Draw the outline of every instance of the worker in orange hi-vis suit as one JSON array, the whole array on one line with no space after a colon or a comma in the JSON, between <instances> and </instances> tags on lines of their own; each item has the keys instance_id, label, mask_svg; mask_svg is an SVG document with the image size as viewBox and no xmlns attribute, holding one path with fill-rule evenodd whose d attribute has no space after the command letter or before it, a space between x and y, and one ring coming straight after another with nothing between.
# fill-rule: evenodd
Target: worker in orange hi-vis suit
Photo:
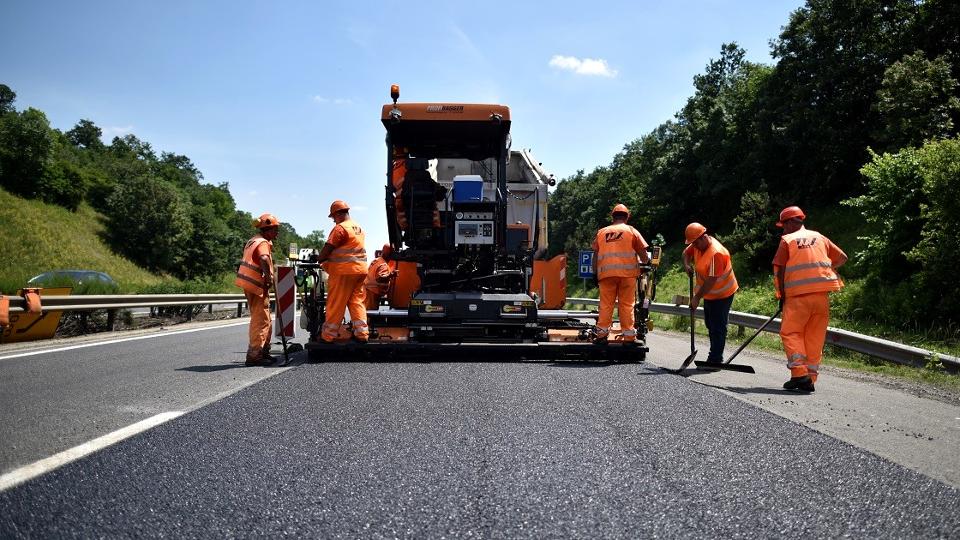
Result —
<instances>
[{"instance_id":1,"label":"worker in orange hi-vis suit","mask_svg":"<svg viewBox=\"0 0 960 540\"><path fill-rule=\"evenodd\" d=\"M728 317L738 285L728 250L715 238L708 234L705 225L695 222L689 224L685 229L685 240L687 247L682 254L683 265L687 274L695 274L697 286L690 301L690 308L696 310L702 298L704 306L704 318L710 340L710 350L706 361L712 363L722 363L727 333Z\"/></svg>"},{"instance_id":2,"label":"worker in orange hi-vis suit","mask_svg":"<svg viewBox=\"0 0 960 540\"><path fill-rule=\"evenodd\" d=\"M831 241L820 233L804 227L805 214L798 206L790 206L781 211L777 225L785 230L773 262L776 290L783 307L780 335L792 377L782 386L789 391L814 392L829 319L829 293L842 289L843 283L836 270L847 261L847 255Z\"/></svg>"},{"instance_id":3,"label":"worker in orange hi-vis suit","mask_svg":"<svg viewBox=\"0 0 960 540\"><path fill-rule=\"evenodd\" d=\"M326 318L322 328L321 339L327 342L333 342L338 334L343 318L345 308L349 310L354 339L365 343L368 339L369 335L364 298L363 284L367 273L367 257L365 249L365 236L361 227L350 218L348 204L341 200L332 202L329 215L336 223L318 257L317 262L322 263L329 276L327 293Z\"/></svg>"},{"instance_id":4,"label":"worker in orange hi-vis suit","mask_svg":"<svg viewBox=\"0 0 960 540\"><path fill-rule=\"evenodd\" d=\"M384 244L381 250L376 253L376 257L370 264L364 284L365 294L365 306L368 311L375 310L379 308L380 299L388 292L391 276L395 275L396 262L388 260L393 248L388 244Z\"/></svg>"},{"instance_id":5,"label":"worker in orange hi-vis suit","mask_svg":"<svg viewBox=\"0 0 960 540\"><path fill-rule=\"evenodd\" d=\"M650 260L646 251L648 244L640 233L633 227L627 224L630 214L628 208L622 204L617 204L612 211L613 224L599 230L592 245L595 254L594 261L594 272L598 280L600 292L599 316L595 330L595 343L602 344L607 342L613 319L613 307L617 303L623 340L629 342L636 341L636 330L634 326L634 309L637 281L641 273L640 263L646 263Z\"/></svg>"},{"instance_id":6,"label":"worker in orange hi-vis suit","mask_svg":"<svg viewBox=\"0 0 960 540\"><path fill-rule=\"evenodd\" d=\"M251 366L272 364L276 359L269 354L271 324L269 292L274 280L273 262L271 253L272 241L278 236L279 220L274 214L266 213L253 221L254 227L258 228L260 232L247 241L244 247L242 259L239 265L234 283L243 289L250 310L249 341L246 356L246 365Z\"/></svg>"}]
</instances>

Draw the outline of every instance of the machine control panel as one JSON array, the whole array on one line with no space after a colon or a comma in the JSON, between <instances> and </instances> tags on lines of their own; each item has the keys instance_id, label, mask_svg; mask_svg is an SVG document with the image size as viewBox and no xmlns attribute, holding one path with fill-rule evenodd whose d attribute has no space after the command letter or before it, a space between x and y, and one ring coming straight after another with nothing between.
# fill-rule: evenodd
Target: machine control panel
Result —
<instances>
[{"instance_id":1,"label":"machine control panel","mask_svg":"<svg viewBox=\"0 0 960 540\"><path fill-rule=\"evenodd\" d=\"M493 220L493 212L481 212L459 211L455 213L456 220Z\"/></svg>"},{"instance_id":2,"label":"machine control panel","mask_svg":"<svg viewBox=\"0 0 960 540\"><path fill-rule=\"evenodd\" d=\"M492 245L494 242L494 225L493 221L481 221L477 220L463 221L458 220L455 225L455 241L456 245Z\"/></svg>"}]
</instances>

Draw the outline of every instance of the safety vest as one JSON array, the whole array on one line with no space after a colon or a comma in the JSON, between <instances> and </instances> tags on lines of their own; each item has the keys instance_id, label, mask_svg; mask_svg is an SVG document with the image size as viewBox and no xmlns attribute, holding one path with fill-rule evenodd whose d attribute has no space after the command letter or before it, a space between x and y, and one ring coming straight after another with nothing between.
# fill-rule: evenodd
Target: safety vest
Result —
<instances>
[{"instance_id":1,"label":"safety vest","mask_svg":"<svg viewBox=\"0 0 960 540\"><path fill-rule=\"evenodd\" d=\"M272 243L258 234L252 238L245 244L242 259L239 263L235 281L234 283L245 291L257 295L265 295L264 288L266 284L259 261L254 258L255 251L261 244L265 242L272 247ZM272 259L270 263L272 267Z\"/></svg>"},{"instance_id":2,"label":"safety vest","mask_svg":"<svg viewBox=\"0 0 960 540\"><path fill-rule=\"evenodd\" d=\"M788 260L784 269L784 281L783 288L785 293L788 297L820 292L828 292L840 290L843 285L839 277L833 269L833 264L829 256L826 238L818 232L802 228L797 231L786 235L782 237L787 246L788 252Z\"/></svg>"},{"instance_id":3,"label":"safety vest","mask_svg":"<svg viewBox=\"0 0 960 540\"><path fill-rule=\"evenodd\" d=\"M698 287L702 287L706 277L709 277L711 263L714 261L715 255L720 255L721 262L718 268L714 268L717 278L710 291L703 295L703 299L714 300L726 298L738 291L738 284L733 269L729 252L717 239L708 236L710 243L707 249L702 253L691 245Z\"/></svg>"},{"instance_id":4,"label":"safety vest","mask_svg":"<svg viewBox=\"0 0 960 540\"><path fill-rule=\"evenodd\" d=\"M393 271L393 266L381 257L377 257L370 265L364 284L365 289L377 295L382 296L388 292L389 282L381 282L377 279L382 276L387 276Z\"/></svg>"},{"instance_id":5,"label":"safety vest","mask_svg":"<svg viewBox=\"0 0 960 540\"><path fill-rule=\"evenodd\" d=\"M596 243L598 247L597 258L597 265L598 279L603 279L609 277L638 277L641 273L641 269L636 252L633 246L635 238L639 236L639 232L631 226L624 223L609 225L599 230L596 237Z\"/></svg>"},{"instance_id":6,"label":"safety vest","mask_svg":"<svg viewBox=\"0 0 960 540\"><path fill-rule=\"evenodd\" d=\"M347 235L347 239L344 244L334 249L326 262L326 271L331 274L348 275L367 274L367 257L365 249L365 235L360 226L350 218L335 226L343 228Z\"/></svg>"}]
</instances>

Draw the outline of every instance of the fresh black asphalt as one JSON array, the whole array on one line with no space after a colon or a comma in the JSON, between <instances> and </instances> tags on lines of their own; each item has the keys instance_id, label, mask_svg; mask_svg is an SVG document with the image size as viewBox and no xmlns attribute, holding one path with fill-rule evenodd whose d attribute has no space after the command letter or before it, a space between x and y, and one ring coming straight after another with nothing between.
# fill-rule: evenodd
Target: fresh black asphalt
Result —
<instances>
[{"instance_id":1,"label":"fresh black asphalt","mask_svg":"<svg viewBox=\"0 0 960 540\"><path fill-rule=\"evenodd\" d=\"M491 361L468 363L442 362L304 364L79 461L0 494L0 537L247 537L252 536L343 537L683 537L765 538L770 537L947 538L960 536L959 492L946 485L705 387L647 365Z\"/></svg>"}]
</instances>

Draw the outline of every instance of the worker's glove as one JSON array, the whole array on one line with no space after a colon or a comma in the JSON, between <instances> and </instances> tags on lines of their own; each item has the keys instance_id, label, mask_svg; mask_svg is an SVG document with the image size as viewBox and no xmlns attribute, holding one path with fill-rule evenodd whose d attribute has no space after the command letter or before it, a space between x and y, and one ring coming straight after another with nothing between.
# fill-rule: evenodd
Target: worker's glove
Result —
<instances>
[{"instance_id":1,"label":"worker's glove","mask_svg":"<svg viewBox=\"0 0 960 540\"><path fill-rule=\"evenodd\" d=\"M784 305L784 299L782 296L779 300L778 311L780 311L782 312Z\"/></svg>"},{"instance_id":2,"label":"worker's glove","mask_svg":"<svg viewBox=\"0 0 960 540\"><path fill-rule=\"evenodd\" d=\"M690 266L685 266L685 271L689 277L693 275L693 268Z\"/></svg>"}]
</instances>

